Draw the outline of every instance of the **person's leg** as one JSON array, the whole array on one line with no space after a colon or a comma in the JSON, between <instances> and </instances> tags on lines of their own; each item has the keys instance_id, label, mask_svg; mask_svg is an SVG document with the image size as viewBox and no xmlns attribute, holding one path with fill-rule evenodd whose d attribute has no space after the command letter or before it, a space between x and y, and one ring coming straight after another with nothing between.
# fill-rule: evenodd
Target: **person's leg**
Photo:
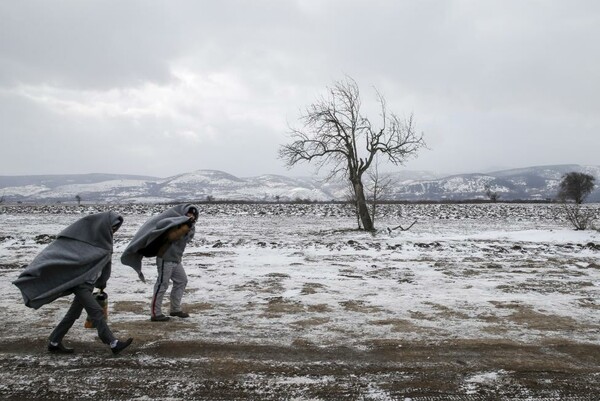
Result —
<instances>
[{"instance_id":1,"label":"person's leg","mask_svg":"<svg viewBox=\"0 0 600 401\"><path fill-rule=\"evenodd\" d=\"M162 304L164 296L169 286L169 282L171 275L173 264L163 261L161 257L156 259L157 265L157 274L158 272L157 280L155 284L151 306L151 317L154 318L162 315Z\"/></svg>"},{"instance_id":2,"label":"person's leg","mask_svg":"<svg viewBox=\"0 0 600 401\"><path fill-rule=\"evenodd\" d=\"M60 344L66 334L72 326L76 320L80 317L83 309L83 305L78 301L80 300L75 296L70 307L66 314L60 322L52 332L49 337L49 342Z\"/></svg>"},{"instance_id":3,"label":"person's leg","mask_svg":"<svg viewBox=\"0 0 600 401\"><path fill-rule=\"evenodd\" d=\"M73 349L64 347L61 342L63 338L73 324L81 315L84 308L97 329L99 336L103 343L110 345L113 353L118 354L132 343L133 337L123 342L117 339L109 328L105 319L103 309L97 301L92 292L94 286L87 284L82 284L73 289L75 297L69 310L65 316L50 336L49 351L64 353L73 353Z\"/></svg>"},{"instance_id":4,"label":"person's leg","mask_svg":"<svg viewBox=\"0 0 600 401\"><path fill-rule=\"evenodd\" d=\"M173 285L170 296L170 303L171 301L170 310L171 314L183 311L181 307L181 302L187 283L187 276L183 267L181 263L173 264L171 276L171 280L173 281Z\"/></svg>"},{"instance_id":5,"label":"person's leg","mask_svg":"<svg viewBox=\"0 0 600 401\"><path fill-rule=\"evenodd\" d=\"M83 307L86 311L98 332L98 335L102 342L109 345L116 339L112 332L109 328L105 318L103 309L98 302L92 292L94 288L90 285L80 285L74 290L76 299Z\"/></svg>"}]
</instances>

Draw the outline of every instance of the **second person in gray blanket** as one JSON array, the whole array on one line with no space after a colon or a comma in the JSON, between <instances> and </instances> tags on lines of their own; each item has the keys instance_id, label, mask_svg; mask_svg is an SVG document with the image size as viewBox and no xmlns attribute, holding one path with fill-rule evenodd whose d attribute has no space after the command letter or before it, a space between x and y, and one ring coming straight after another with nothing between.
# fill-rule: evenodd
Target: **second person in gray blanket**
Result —
<instances>
[{"instance_id":1,"label":"second person in gray blanket","mask_svg":"<svg viewBox=\"0 0 600 401\"><path fill-rule=\"evenodd\" d=\"M162 309L163 298L169 286L169 281L174 282L170 295L170 311L169 315L182 318L188 318L189 314L182 310L181 302L187 283L187 276L182 264L182 257L187 244L193 239L195 232L195 223L198 218L198 207L189 204L175 206L152 218L142 225L122 255L121 260L123 264L131 266L137 272L140 279L145 282L145 278L142 272L142 257L156 257L157 273L157 278L154 288L151 304L151 320L161 322L170 320L170 317L163 314Z\"/></svg>"}]
</instances>

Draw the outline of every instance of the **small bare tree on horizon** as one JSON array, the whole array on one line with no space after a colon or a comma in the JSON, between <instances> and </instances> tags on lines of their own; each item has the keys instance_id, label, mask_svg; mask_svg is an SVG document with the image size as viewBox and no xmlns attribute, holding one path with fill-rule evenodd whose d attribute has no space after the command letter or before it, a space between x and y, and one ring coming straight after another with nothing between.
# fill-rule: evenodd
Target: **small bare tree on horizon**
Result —
<instances>
[{"instance_id":1,"label":"small bare tree on horizon","mask_svg":"<svg viewBox=\"0 0 600 401\"><path fill-rule=\"evenodd\" d=\"M371 166L377 154L385 155L388 161L395 165L402 165L410 157L416 155L419 149L425 146L423 134L416 134L412 115L407 119L401 119L395 114L389 112L384 97L376 90L380 111L379 127L375 128L370 119L363 115L361 109L361 100L358 86L352 78L348 77L344 80L338 81L328 88L328 97L322 97L306 108L299 118L302 123L302 128L290 128L291 143L284 145L280 148L279 154L289 168L303 161L310 163L314 161L319 169L326 165L331 165L330 178L343 175L350 181L356 200L358 211L364 230L373 231L374 225L367 203L363 182L363 175Z\"/></svg>"},{"instance_id":2,"label":"small bare tree on horizon","mask_svg":"<svg viewBox=\"0 0 600 401\"><path fill-rule=\"evenodd\" d=\"M595 186L595 177L589 174L578 172L571 172L564 175L559 184L558 198L563 205L563 211L567 220L573 225L576 230L585 230L593 226L593 223L596 218L593 210L583 208L582 204L587 197L593 190ZM572 204L567 203L568 200L573 200Z\"/></svg>"},{"instance_id":3,"label":"small bare tree on horizon","mask_svg":"<svg viewBox=\"0 0 600 401\"><path fill-rule=\"evenodd\" d=\"M370 195L371 201L371 213L373 224L374 224L377 217L377 208L379 204L391 190L392 180L390 176L386 174L380 173L379 167L380 163L377 157L372 169L368 173L369 180L367 184L367 189Z\"/></svg>"},{"instance_id":4,"label":"small bare tree on horizon","mask_svg":"<svg viewBox=\"0 0 600 401\"><path fill-rule=\"evenodd\" d=\"M570 199L574 201L577 204L581 204L585 199L593 190L595 186L595 177L589 174L578 172L571 172L564 175L563 176L559 184L558 198L563 201Z\"/></svg>"},{"instance_id":5,"label":"small bare tree on horizon","mask_svg":"<svg viewBox=\"0 0 600 401\"><path fill-rule=\"evenodd\" d=\"M488 197L491 202L495 203L499 200L500 196L500 195L498 192L494 191L492 191L490 185L488 184L484 186L486 196Z\"/></svg>"}]
</instances>

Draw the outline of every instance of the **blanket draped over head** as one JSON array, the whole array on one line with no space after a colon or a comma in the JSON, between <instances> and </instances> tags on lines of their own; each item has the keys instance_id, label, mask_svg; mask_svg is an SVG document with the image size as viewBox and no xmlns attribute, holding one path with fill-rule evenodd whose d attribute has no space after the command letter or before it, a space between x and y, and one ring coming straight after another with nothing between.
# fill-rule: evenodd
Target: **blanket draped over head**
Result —
<instances>
[{"instance_id":1,"label":"blanket draped over head","mask_svg":"<svg viewBox=\"0 0 600 401\"><path fill-rule=\"evenodd\" d=\"M156 256L160 247L165 243L167 231L182 224L188 223L189 219L186 214L192 212L197 216L197 207L190 204L181 204L173 207L153 217L141 226L121 256L121 262L126 265L131 266L141 277L142 261L143 257L151 257Z\"/></svg>"},{"instance_id":2,"label":"blanket draped over head","mask_svg":"<svg viewBox=\"0 0 600 401\"><path fill-rule=\"evenodd\" d=\"M120 226L124 219L114 212L110 211L89 215L80 219L60 232L57 238L38 254L13 283L20 289L26 306L36 309L61 297L71 293L71 289L85 282L94 283L102 274L104 268L110 265L113 247L113 226ZM107 269L108 275L103 278L104 286L111 269Z\"/></svg>"}]
</instances>

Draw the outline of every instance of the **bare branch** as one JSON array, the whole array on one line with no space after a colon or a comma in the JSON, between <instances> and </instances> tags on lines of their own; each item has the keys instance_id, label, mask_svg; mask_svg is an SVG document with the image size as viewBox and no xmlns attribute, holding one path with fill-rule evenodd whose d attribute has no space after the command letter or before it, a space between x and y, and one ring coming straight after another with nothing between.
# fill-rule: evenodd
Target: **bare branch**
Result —
<instances>
[{"instance_id":1,"label":"bare branch","mask_svg":"<svg viewBox=\"0 0 600 401\"><path fill-rule=\"evenodd\" d=\"M407 231L411 229L418 221L419 220L416 220L406 228L403 228L402 225L399 225L395 227L391 228L388 227L387 229L389 233L397 229L399 229L402 231Z\"/></svg>"}]
</instances>

